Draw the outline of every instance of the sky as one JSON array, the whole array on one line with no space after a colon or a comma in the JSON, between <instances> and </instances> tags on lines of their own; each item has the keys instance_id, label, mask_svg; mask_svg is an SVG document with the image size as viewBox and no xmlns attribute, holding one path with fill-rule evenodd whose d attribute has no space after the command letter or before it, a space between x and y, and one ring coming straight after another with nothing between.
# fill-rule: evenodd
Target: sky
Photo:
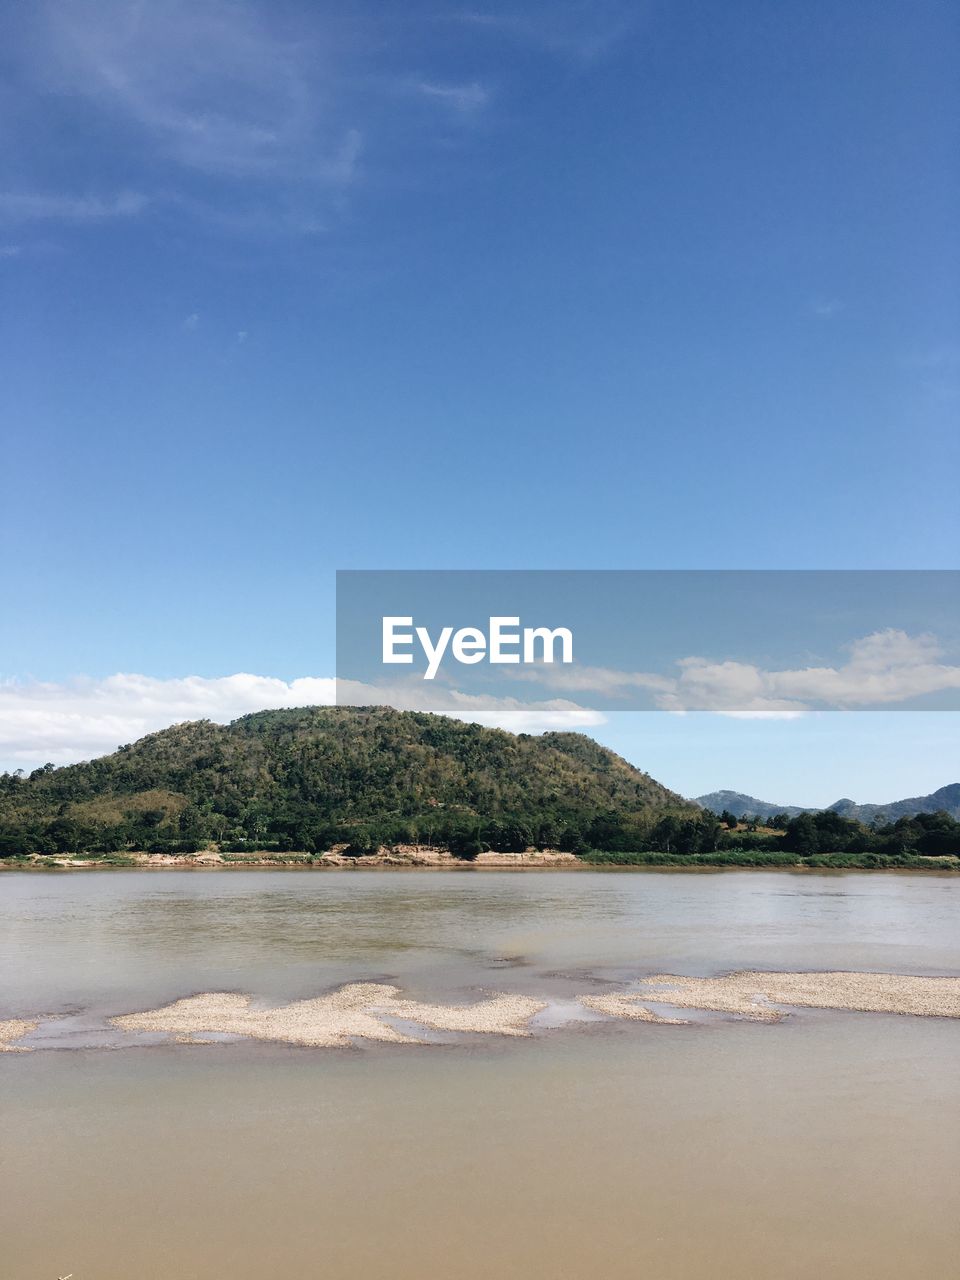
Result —
<instances>
[{"instance_id":1,"label":"sky","mask_svg":"<svg viewBox=\"0 0 960 1280\"><path fill-rule=\"evenodd\" d=\"M0 620L0 764L27 767L95 755L166 722L325 698L334 668L334 570L353 568L957 568L960 532L955 480L960 453L960 167L960 12L941 0L786 0L499 3L327 3L136 0L0 0L0 304L3 584ZM671 716L607 718L588 730L686 795L728 786L788 803L828 803L842 793L873 801L931 790L960 776L956 717L905 712L811 715L802 723Z\"/></svg>"}]
</instances>

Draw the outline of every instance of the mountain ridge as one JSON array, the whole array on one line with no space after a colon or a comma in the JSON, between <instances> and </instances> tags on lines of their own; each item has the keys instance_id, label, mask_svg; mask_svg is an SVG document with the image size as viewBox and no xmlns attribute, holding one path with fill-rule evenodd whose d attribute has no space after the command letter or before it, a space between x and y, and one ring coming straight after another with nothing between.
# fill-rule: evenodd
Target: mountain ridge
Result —
<instances>
[{"instance_id":1,"label":"mountain ridge","mask_svg":"<svg viewBox=\"0 0 960 1280\"><path fill-rule=\"evenodd\" d=\"M960 819L960 783L950 783L926 795L879 804L870 803L858 804L849 798L843 798L828 806L826 810L868 824L875 821L888 822L922 813L946 812L955 819ZM783 813L789 817L824 811L813 807L777 805L747 794L728 790L718 790L695 798L695 803L718 815L725 810L738 818L757 816L763 820Z\"/></svg>"}]
</instances>

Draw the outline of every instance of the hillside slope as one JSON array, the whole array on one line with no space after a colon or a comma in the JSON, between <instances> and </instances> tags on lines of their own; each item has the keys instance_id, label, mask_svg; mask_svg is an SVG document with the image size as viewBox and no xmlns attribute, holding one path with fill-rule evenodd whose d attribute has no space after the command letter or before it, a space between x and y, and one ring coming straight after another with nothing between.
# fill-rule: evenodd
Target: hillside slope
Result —
<instances>
[{"instance_id":1,"label":"hillside slope","mask_svg":"<svg viewBox=\"0 0 960 1280\"><path fill-rule=\"evenodd\" d=\"M23 779L6 774L0 781L0 848L8 852L59 850L185 847L211 841L313 850L348 841L361 850L383 842L486 842L503 849L536 845L574 848L617 831L636 835L668 812L696 813L695 807L586 736L570 733L518 735L433 715L380 708L305 708L256 713L224 726L205 721L176 725L94 761L56 769L46 767Z\"/></svg>"}]
</instances>

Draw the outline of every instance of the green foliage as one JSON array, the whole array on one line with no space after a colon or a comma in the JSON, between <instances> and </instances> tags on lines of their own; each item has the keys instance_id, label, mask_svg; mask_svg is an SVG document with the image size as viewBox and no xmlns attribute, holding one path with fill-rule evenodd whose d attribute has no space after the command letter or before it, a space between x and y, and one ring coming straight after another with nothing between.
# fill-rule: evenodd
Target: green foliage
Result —
<instances>
[{"instance_id":1,"label":"green foliage","mask_svg":"<svg viewBox=\"0 0 960 1280\"><path fill-rule=\"evenodd\" d=\"M724 851L716 851L695 855L663 852L655 850L637 851L622 851L590 850L582 855L585 861L598 864L705 867L742 866L797 866L797 856L780 850L767 850L753 851L735 849Z\"/></svg>"},{"instance_id":2,"label":"green foliage","mask_svg":"<svg viewBox=\"0 0 960 1280\"><path fill-rule=\"evenodd\" d=\"M832 810L816 813L805 813L787 820L783 838L783 846L805 858L841 853L892 858L907 856L954 856L960 854L960 823L944 811L901 817L892 823L868 827L856 820L845 817Z\"/></svg>"},{"instance_id":3,"label":"green foliage","mask_svg":"<svg viewBox=\"0 0 960 1280\"><path fill-rule=\"evenodd\" d=\"M671 854L653 850L629 851L590 850L581 855L584 861L594 864L669 866L693 868L700 867L780 867L832 869L942 869L944 865L921 856L906 854L895 855L878 853L840 853L828 855L816 855L802 859L798 855L779 849L731 849L696 855ZM946 869L960 870L960 865L955 861Z\"/></svg>"}]
</instances>

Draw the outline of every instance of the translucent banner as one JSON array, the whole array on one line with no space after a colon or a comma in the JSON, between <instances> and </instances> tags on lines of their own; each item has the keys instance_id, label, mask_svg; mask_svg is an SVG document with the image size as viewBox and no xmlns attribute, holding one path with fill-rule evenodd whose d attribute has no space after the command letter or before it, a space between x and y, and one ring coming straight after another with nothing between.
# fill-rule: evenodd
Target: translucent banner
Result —
<instances>
[{"instance_id":1,"label":"translucent banner","mask_svg":"<svg viewBox=\"0 0 960 1280\"><path fill-rule=\"evenodd\" d=\"M744 715L798 715L811 710L960 710L960 571L577 571L341 571L337 576L337 701L344 705L386 704L405 709L451 712L582 706L598 710L708 711Z\"/></svg>"}]
</instances>

